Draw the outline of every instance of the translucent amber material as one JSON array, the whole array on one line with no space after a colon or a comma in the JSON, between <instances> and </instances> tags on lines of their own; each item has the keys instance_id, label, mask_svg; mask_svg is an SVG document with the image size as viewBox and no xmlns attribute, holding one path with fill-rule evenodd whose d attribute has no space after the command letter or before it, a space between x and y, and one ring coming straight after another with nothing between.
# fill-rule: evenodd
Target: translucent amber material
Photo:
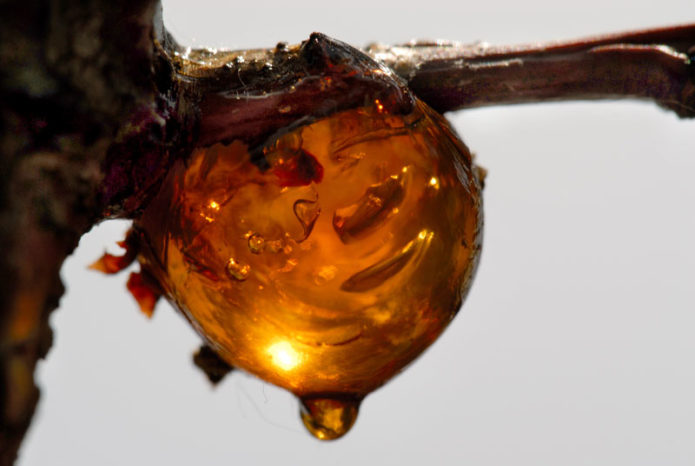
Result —
<instances>
[{"instance_id":1,"label":"translucent amber material","mask_svg":"<svg viewBox=\"0 0 695 466\"><path fill-rule=\"evenodd\" d=\"M137 225L144 239L143 267L160 281L164 291L220 356L231 364L294 393L302 399L302 420L318 438L336 438L348 431L356 417L360 400L401 370L435 340L456 313L469 286L478 259L481 230L480 186L468 150L453 134L445 121L420 102L409 116L389 115L378 101L370 106L339 113L281 134L265 146L252 148L238 141L196 149L188 160L173 167L162 189Z\"/></svg>"}]
</instances>

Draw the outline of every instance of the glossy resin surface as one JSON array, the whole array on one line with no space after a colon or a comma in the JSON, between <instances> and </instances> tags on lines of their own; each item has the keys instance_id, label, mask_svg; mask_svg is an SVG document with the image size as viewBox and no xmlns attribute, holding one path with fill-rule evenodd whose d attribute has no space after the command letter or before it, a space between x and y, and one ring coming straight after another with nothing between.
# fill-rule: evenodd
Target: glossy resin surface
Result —
<instances>
[{"instance_id":1,"label":"glossy resin surface","mask_svg":"<svg viewBox=\"0 0 695 466\"><path fill-rule=\"evenodd\" d=\"M368 106L350 110L283 132L262 147L249 147L239 140L195 149L188 160L177 163L136 226L144 244L140 258L143 268L161 284L167 297L175 304L216 352L228 363L293 392L303 400L303 421L318 438L335 438L345 433L355 420L360 400L400 371L434 341L458 311L473 276L480 251L482 218L479 181L471 156L443 118L418 101L409 115L391 115L377 99Z\"/></svg>"}]
</instances>

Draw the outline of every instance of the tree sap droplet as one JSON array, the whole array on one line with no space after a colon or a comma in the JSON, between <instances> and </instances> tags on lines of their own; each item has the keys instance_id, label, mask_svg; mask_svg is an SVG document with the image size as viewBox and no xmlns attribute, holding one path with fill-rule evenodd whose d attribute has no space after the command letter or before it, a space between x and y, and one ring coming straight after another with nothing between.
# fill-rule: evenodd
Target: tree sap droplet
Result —
<instances>
[{"instance_id":1,"label":"tree sap droplet","mask_svg":"<svg viewBox=\"0 0 695 466\"><path fill-rule=\"evenodd\" d=\"M265 245L265 240L263 236L258 233L254 233L248 237L248 246L250 251L255 254L259 254L264 251Z\"/></svg>"},{"instance_id":2,"label":"tree sap droplet","mask_svg":"<svg viewBox=\"0 0 695 466\"><path fill-rule=\"evenodd\" d=\"M314 437L321 440L333 440L341 437L347 433L353 425L357 417L361 398L344 395L336 395L335 398L327 397L305 397L301 398L300 412L301 418L305 426Z\"/></svg>"},{"instance_id":3,"label":"tree sap droplet","mask_svg":"<svg viewBox=\"0 0 695 466\"><path fill-rule=\"evenodd\" d=\"M230 258L227 263L226 267L226 271L228 275L232 278L237 280L242 281L247 279L250 271L250 266L246 264L242 264L237 261L233 258Z\"/></svg>"},{"instance_id":4,"label":"tree sap droplet","mask_svg":"<svg viewBox=\"0 0 695 466\"><path fill-rule=\"evenodd\" d=\"M482 219L479 188L469 152L450 135L444 120L419 102L411 115L392 113L385 96L378 96L385 110L381 113L374 107L347 109L317 120L303 120L269 135L262 144L232 140L194 148L187 159L177 159L162 185L136 222L141 267L159 282L161 288L227 362L302 397L302 421L315 437L328 440L343 436L355 422L360 400L394 376L437 337L449 322L470 282L478 260Z\"/></svg>"},{"instance_id":5,"label":"tree sap droplet","mask_svg":"<svg viewBox=\"0 0 695 466\"><path fill-rule=\"evenodd\" d=\"M314 201L301 199L294 202L293 210L295 215L301 224L303 229L303 238L296 240L299 243L307 239L311 232L318 218L321 211L318 201Z\"/></svg>"},{"instance_id":6,"label":"tree sap droplet","mask_svg":"<svg viewBox=\"0 0 695 466\"><path fill-rule=\"evenodd\" d=\"M347 243L370 232L376 227L403 201L405 190L402 173L390 177L378 184L373 185L366 189L365 193L356 203L336 210L333 216L333 226L343 243Z\"/></svg>"}]
</instances>

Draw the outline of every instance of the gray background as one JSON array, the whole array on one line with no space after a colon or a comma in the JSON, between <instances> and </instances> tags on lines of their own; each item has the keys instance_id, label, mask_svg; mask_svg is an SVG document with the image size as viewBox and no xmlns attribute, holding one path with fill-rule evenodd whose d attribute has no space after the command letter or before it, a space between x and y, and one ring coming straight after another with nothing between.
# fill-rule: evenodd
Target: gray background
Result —
<instances>
[{"instance_id":1,"label":"gray background","mask_svg":"<svg viewBox=\"0 0 695 466\"><path fill-rule=\"evenodd\" d=\"M321 443L308 436L298 420L296 403L290 395L244 374L235 374L214 390L189 361L198 338L168 305L161 303L152 321L146 321L124 290L126 274L106 278L85 268L124 233L127 223L107 222L88 234L62 270L68 290L52 320L57 337L47 361L39 366L39 379L44 389L37 416L21 454L19 465L184 465L323 464L618 465L695 465L695 245L695 182L695 121L682 121L650 104L625 102L534 105L469 111L449 116L463 138L490 171L485 192L486 228L482 263L470 297L444 336L403 374L367 398L352 433L336 443ZM566 4L556 1L438 2L354 1L238 4L206 0L190 2L164 1L166 23L182 43L238 48L273 46L279 39L297 43L316 29L358 46L376 40L394 44L414 37L509 43L568 38L636 28L695 21L691 0L623 1L588 0Z\"/></svg>"}]
</instances>

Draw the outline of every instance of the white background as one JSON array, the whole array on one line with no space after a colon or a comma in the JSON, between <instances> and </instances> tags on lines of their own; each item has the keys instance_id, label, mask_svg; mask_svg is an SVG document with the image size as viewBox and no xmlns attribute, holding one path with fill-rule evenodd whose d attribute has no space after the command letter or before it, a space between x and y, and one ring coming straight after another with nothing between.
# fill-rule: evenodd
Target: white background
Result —
<instances>
[{"instance_id":1,"label":"white background","mask_svg":"<svg viewBox=\"0 0 695 466\"><path fill-rule=\"evenodd\" d=\"M213 389L190 361L198 340L183 320L164 303L148 322L124 290L126 274L106 278L85 269L128 228L123 222L105 223L85 237L62 271L68 290L52 320L56 333L55 345L38 372L44 395L21 455L19 465L231 465L297 464L638 465L695 465L695 182L695 121L683 121L651 104L627 102L532 105L470 111L449 116L461 135L490 172L485 193L486 226L483 258L474 287L459 316L436 344L400 376L366 399L353 431L340 441L322 444L307 435L298 419L296 401L288 394L238 372ZM394 44L415 37L510 43L572 38L598 33L695 21L691 0L627 1L583 0L567 5L551 0L470 2L290 1L276 4L165 0L165 21L178 39L193 46L266 47L280 40L299 42L316 29L357 46L376 40Z\"/></svg>"}]
</instances>

